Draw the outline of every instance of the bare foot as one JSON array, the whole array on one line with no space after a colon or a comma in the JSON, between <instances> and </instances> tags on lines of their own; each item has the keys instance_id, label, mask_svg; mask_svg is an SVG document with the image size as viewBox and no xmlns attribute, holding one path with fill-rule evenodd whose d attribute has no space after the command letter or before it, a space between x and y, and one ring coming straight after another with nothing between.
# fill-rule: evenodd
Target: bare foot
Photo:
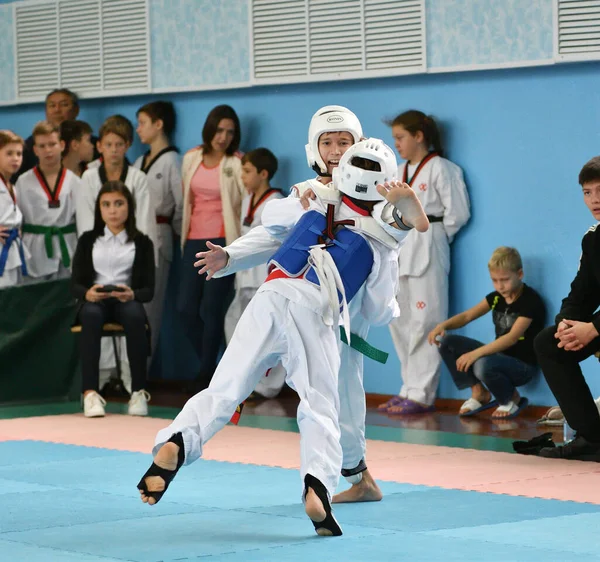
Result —
<instances>
[{"instance_id":1,"label":"bare foot","mask_svg":"<svg viewBox=\"0 0 600 562\"><path fill-rule=\"evenodd\" d=\"M333 496L332 503L343 503L364 502L381 501L383 494L368 470L362 472L362 478L360 482L351 486L351 488Z\"/></svg>"},{"instance_id":2,"label":"bare foot","mask_svg":"<svg viewBox=\"0 0 600 562\"><path fill-rule=\"evenodd\" d=\"M399 181L393 181L377 186L377 191L400 212L404 222L409 226L413 226L418 232L424 232L428 230L429 222L418 197L411 187L407 184Z\"/></svg>"},{"instance_id":3,"label":"bare foot","mask_svg":"<svg viewBox=\"0 0 600 562\"><path fill-rule=\"evenodd\" d=\"M175 443L167 442L158 451L154 459L155 464L164 469L174 471L177 467L179 448ZM145 480L149 492L160 492L165 490L165 481L160 476L148 476ZM142 501L150 505L154 505L157 501L152 497L146 496L141 489L140 493Z\"/></svg>"},{"instance_id":4,"label":"bare foot","mask_svg":"<svg viewBox=\"0 0 600 562\"><path fill-rule=\"evenodd\" d=\"M324 521L327 515L324 506L319 498L312 488L309 487L305 498L305 512L312 521L319 523ZM328 530L324 528L320 528L316 532L322 536L332 536L332 533Z\"/></svg>"}]
</instances>

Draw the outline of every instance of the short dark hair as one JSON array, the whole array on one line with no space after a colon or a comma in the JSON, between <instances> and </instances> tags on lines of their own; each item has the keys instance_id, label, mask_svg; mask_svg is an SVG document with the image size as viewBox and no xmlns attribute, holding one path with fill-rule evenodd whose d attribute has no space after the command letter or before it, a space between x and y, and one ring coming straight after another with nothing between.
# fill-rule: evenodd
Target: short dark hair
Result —
<instances>
[{"instance_id":1,"label":"short dark hair","mask_svg":"<svg viewBox=\"0 0 600 562\"><path fill-rule=\"evenodd\" d=\"M240 122L235 110L230 105L220 105L213 108L209 113L204 124L202 133L203 145L203 151L207 154L213 151L211 143L217 131L220 121L224 119L231 119L234 123L234 137L226 152L227 155L233 155L239 148L241 139Z\"/></svg>"},{"instance_id":2,"label":"short dark hair","mask_svg":"<svg viewBox=\"0 0 600 562\"><path fill-rule=\"evenodd\" d=\"M160 119L163 123L163 130L166 136L170 137L175 130L176 122L176 114L172 102L159 100L157 101L148 103L139 108L136 114L136 118L140 113L144 113L149 116L153 123Z\"/></svg>"},{"instance_id":3,"label":"short dark hair","mask_svg":"<svg viewBox=\"0 0 600 562\"><path fill-rule=\"evenodd\" d=\"M278 168L278 160L272 152L266 148L258 148L245 154L242 158L242 164L249 163L255 167L259 173L265 169L268 173L268 180L270 181L275 174Z\"/></svg>"},{"instance_id":4,"label":"short dark hair","mask_svg":"<svg viewBox=\"0 0 600 562\"><path fill-rule=\"evenodd\" d=\"M60 125L60 139L66 144L62 155L65 156L69 153L71 141L80 141L84 135L92 135L92 127L86 122L78 120L65 120Z\"/></svg>"},{"instance_id":5,"label":"short dark hair","mask_svg":"<svg viewBox=\"0 0 600 562\"><path fill-rule=\"evenodd\" d=\"M102 125L99 131L99 139L102 140L106 134L112 133L117 135L130 144L133 144L134 127L130 120L124 116L119 114L117 114L107 118Z\"/></svg>"},{"instance_id":6,"label":"short dark hair","mask_svg":"<svg viewBox=\"0 0 600 562\"><path fill-rule=\"evenodd\" d=\"M66 88L53 89L45 98L45 103L47 104L49 98L53 95L58 93L67 95L70 99L74 107L79 108L79 99L77 94Z\"/></svg>"},{"instance_id":7,"label":"short dark hair","mask_svg":"<svg viewBox=\"0 0 600 562\"><path fill-rule=\"evenodd\" d=\"M105 182L98 194L96 201L94 226L93 230L96 237L102 236L105 228L105 224L101 214L100 201L103 194L110 193L119 193L124 196L128 204L128 216L124 226L128 236L128 241L133 240L140 233L136 226L135 213L135 202L131 192L123 182L119 180L114 180Z\"/></svg>"},{"instance_id":8,"label":"short dark hair","mask_svg":"<svg viewBox=\"0 0 600 562\"><path fill-rule=\"evenodd\" d=\"M580 185L582 186L586 183L597 180L600 180L600 156L596 156L587 162L580 171L578 180Z\"/></svg>"}]
</instances>

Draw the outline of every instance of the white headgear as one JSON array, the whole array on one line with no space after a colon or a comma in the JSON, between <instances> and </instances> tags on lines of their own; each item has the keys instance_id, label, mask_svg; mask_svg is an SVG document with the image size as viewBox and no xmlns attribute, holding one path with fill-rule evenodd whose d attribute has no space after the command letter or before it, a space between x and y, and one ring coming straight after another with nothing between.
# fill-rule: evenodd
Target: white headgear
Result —
<instances>
[{"instance_id":1,"label":"white headgear","mask_svg":"<svg viewBox=\"0 0 600 562\"><path fill-rule=\"evenodd\" d=\"M314 115L311 120L308 133L308 142L306 145L306 153L309 166L319 174L327 174L327 167L320 155L318 147L318 142L321 135L328 132L349 132L353 137L355 143L359 141L362 136L362 127L356 115L351 111L344 107L335 105L331 105L320 108Z\"/></svg>"},{"instance_id":2,"label":"white headgear","mask_svg":"<svg viewBox=\"0 0 600 562\"><path fill-rule=\"evenodd\" d=\"M376 185L397 180L397 162L393 150L380 139L369 138L350 147L341 158L338 167L333 169L333 179L334 187L343 193L356 199L370 201L377 201L385 199L377 192ZM357 157L376 162L380 164L380 171L367 170L357 166L353 160Z\"/></svg>"}]
</instances>

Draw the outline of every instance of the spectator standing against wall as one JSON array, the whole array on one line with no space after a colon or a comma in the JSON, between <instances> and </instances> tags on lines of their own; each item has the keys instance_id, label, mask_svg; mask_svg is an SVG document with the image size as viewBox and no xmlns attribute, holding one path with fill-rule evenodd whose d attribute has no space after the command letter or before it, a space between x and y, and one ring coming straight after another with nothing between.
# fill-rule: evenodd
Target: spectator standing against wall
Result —
<instances>
[{"instance_id":1,"label":"spectator standing against wall","mask_svg":"<svg viewBox=\"0 0 600 562\"><path fill-rule=\"evenodd\" d=\"M36 282L67 278L71 277L71 262L77 243L77 232L75 220L76 197L81 185L81 180L72 172L62 166L62 152L65 144L60 138L59 127L43 120L34 127L32 135L34 142L33 148L38 162L32 169L19 176L16 186L23 215L23 241L31 256L28 263L29 281Z\"/></svg>"},{"instance_id":2,"label":"spectator standing against wall","mask_svg":"<svg viewBox=\"0 0 600 562\"><path fill-rule=\"evenodd\" d=\"M179 235L181 231L182 205L182 192L179 154L176 147L171 144L171 138L176 126L176 116L173 103L165 101L156 101L144 105L137 112L137 133L142 143L149 146L149 150L135 161L134 167L140 169L146 174L156 217L157 233L157 261L156 282L154 298L146 307L153 330L152 335L152 350L156 349L161 323L164 299L171 264L173 257L173 233Z\"/></svg>"},{"instance_id":3,"label":"spectator standing against wall","mask_svg":"<svg viewBox=\"0 0 600 562\"><path fill-rule=\"evenodd\" d=\"M196 253L206 251L208 240L219 246L230 244L240 236L241 205L245 192L241 176L241 155L238 151L241 135L239 119L234 109L227 105L220 105L210 110L203 127L202 144L188 151L183 158L182 171L183 190L182 247L182 271L177 306L184 330L200 361L200 366L195 383L195 390L199 391L207 387L216 368L219 351L224 342L224 318L234 294L234 277L230 276L206 281L206 276L198 274L193 265Z\"/></svg>"},{"instance_id":4,"label":"spectator standing against wall","mask_svg":"<svg viewBox=\"0 0 600 562\"><path fill-rule=\"evenodd\" d=\"M399 115L390 123L397 151L406 162L399 167L399 177L413 188L422 203L431 225L426 233L410 232L400 253L398 299L403 313L390 324L391 335L401 364L402 386L398 395L378 407L389 414L407 415L433 412L440 373L441 358L437 350L428 344L427 334L440 322L447 318L450 262L450 244L459 230L470 219L470 203L462 171L458 166L444 158L438 127L433 118L415 110L410 110Z\"/></svg>"},{"instance_id":5,"label":"spectator standing against wall","mask_svg":"<svg viewBox=\"0 0 600 562\"><path fill-rule=\"evenodd\" d=\"M27 275L25 250L21 238L22 214L18 204L15 188L12 183L11 178L21 165L24 143L23 139L10 130L0 130L0 289L16 286L22 282L23 276Z\"/></svg>"},{"instance_id":6,"label":"spectator standing against wall","mask_svg":"<svg viewBox=\"0 0 600 562\"><path fill-rule=\"evenodd\" d=\"M76 119L80 109L78 96L73 92L65 88L52 90L46 97L45 104L46 121L55 126L60 126L63 121ZM16 183L18 176L31 169L39 162L33 148L34 140L32 135L25 140L22 165L19 170L13 177L12 182ZM94 147L97 139L92 138ZM97 152L94 157L98 157Z\"/></svg>"}]
</instances>

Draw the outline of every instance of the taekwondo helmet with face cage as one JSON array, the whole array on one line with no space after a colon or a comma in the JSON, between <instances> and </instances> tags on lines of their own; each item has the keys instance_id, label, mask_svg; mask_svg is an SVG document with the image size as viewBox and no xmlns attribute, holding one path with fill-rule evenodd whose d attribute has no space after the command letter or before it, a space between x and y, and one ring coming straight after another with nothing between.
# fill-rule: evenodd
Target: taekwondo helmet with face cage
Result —
<instances>
[{"instance_id":1,"label":"taekwondo helmet with face cage","mask_svg":"<svg viewBox=\"0 0 600 562\"><path fill-rule=\"evenodd\" d=\"M318 174L325 176L327 175L327 167L320 155L318 145L320 136L325 133L332 132L347 132L351 134L355 143L359 142L362 136L362 127L356 115L348 109L342 106L332 105L320 108L314 115L311 120L308 133L308 142L306 145L306 153L309 166Z\"/></svg>"},{"instance_id":2,"label":"taekwondo helmet with face cage","mask_svg":"<svg viewBox=\"0 0 600 562\"><path fill-rule=\"evenodd\" d=\"M393 150L380 139L369 138L350 147L342 156L338 167L333 169L333 179L334 187L343 193L353 198L366 201L380 201L385 198L377 192L376 185L397 180L397 162ZM372 162L379 165L373 166Z\"/></svg>"}]
</instances>

